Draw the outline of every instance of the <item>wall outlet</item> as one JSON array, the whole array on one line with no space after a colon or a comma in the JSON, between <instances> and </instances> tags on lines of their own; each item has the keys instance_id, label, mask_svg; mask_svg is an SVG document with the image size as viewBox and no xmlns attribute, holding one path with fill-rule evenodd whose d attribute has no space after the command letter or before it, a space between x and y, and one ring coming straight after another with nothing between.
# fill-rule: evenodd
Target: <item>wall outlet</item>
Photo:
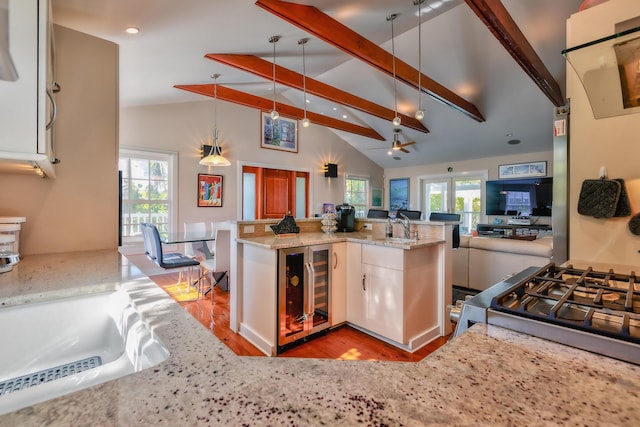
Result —
<instances>
[{"instance_id":1,"label":"wall outlet","mask_svg":"<svg viewBox=\"0 0 640 427\"><path fill-rule=\"evenodd\" d=\"M363 227L364 230L369 230L371 231L373 227L371 223L365 223Z\"/></svg>"},{"instance_id":2,"label":"wall outlet","mask_svg":"<svg viewBox=\"0 0 640 427\"><path fill-rule=\"evenodd\" d=\"M270 232L273 231L270 226L269 224L266 224L264 228L265 233L266 232Z\"/></svg>"},{"instance_id":3,"label":"wall outlet","mask_svg":"<svg viewBox=\"0 0 640 427\"><path fill-rule=\"evenodd\" d=\"M254 226L252 225L245 225L243 229L243 232L246 233L254 233Z\"/></svg>"}]
</instances>

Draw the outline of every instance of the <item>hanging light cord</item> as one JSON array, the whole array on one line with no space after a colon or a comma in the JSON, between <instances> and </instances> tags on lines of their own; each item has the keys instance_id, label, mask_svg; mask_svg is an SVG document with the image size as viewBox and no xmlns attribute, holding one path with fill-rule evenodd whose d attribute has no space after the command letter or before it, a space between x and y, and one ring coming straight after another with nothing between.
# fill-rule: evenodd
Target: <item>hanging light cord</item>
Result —
<instances>
[{"instance_id":1,"label":"hanging light cord","mask_svg":"<svg viewBox=\"0 0 640 427\"><path fill-rule=\"evenodd\" d=\"M272 70L273 78L273 109L275 112L276 108L276 77L276 46L277 38L274 38L273 45L273 66Z\"/></svg>"},{"instance_id":2,"label":"hanging light cord","mask_svg":"<svg viewBox=\"0 0 640 427\"><path fill-rule=\"evenodd\" d=\"M418 93L419 97L418 102L418 111L421 111L421 70L421 5L424 0L415 0L415 4L417 5L418 11L418 37L419 41L418 46Z\"/></svg>"},{"instance_id":3,"label":"hanging light cord","mask_svg":"<svg viewBox=\"0 0 640 427\"><path fill-rule=\"evenodd\" d=\"M216 147L211 150L217 153L218 149L218 140L217 117L217 79L219 75L217 74L212 75L212 76L214 80L214 136L213 134L214 140L214 145Z\"/></svg>"},{"instance_id":4,"label":"hanging light cord","mask_svg":"<svg viewBox=\"0 0 640 427\"><path fill-rule=\"evenodd\" d=\"M276 107L276 43L280 40L280 36L275 35L269 38L269 42L273 44L273 63L272 67L273 81L273 109L271 113L272 120L276 120L279 116Z\"/></svg>"},{"instance_id":5,"label":"hanging light cord","mask_svg":"<svg viewBox=\"0 0 640 427\"><path fill-rule=\"evenodd\" d=\"M305 53L305 45L308 40L309 39L300 39L299 42L302 46L303 66L303 96L304 118L306 119L307 114L306 101L306 74Z\"/></svg>"},{"instance_id":6,"label":"hanging light cord","mask_svg":"<svg viewBox=\"0 0 640 427\"><path fill-rule=\"evenodd\" d=\"M393 14L388 18L391 22L392 48L392 55L393 59L392 62L392 66L394 85L394 100L395 116L398 117L397 106L397 93L396 70L395 52L394 31L394 21L397 15Z\"/></svg>"}]
</instances>

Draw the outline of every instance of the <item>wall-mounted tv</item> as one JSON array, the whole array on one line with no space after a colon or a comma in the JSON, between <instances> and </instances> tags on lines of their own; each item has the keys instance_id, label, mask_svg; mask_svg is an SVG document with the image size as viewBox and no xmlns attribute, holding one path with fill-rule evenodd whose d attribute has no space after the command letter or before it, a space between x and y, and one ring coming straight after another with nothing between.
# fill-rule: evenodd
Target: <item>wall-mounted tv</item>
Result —
<instances>
[{"instance_id":1,"label":"wall-mounted tv","mask_svg":"<svg viewBox=\"0 0 640 427\"><path fill-rule=\"evenodd\" d=\"M553 190L553 178L529 178L525 179L518 179L486 181L486 215L492 215L527 216L551 216L552 212Z\"/></svg>"}]
</instances>

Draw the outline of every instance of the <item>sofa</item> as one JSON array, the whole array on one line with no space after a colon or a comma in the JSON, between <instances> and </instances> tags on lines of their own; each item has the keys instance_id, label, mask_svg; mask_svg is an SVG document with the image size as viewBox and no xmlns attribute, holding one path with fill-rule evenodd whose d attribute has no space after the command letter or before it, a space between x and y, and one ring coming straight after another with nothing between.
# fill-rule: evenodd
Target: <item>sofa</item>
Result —
<instances>
[{"instance_id":1,"label":"sofa","mask_svg":"<svg viewBox=\"0 0 640 427\"><path fill-rule=\"evenodd\" d=\"M528 267L533 266L541 267L553 261L553 238L549 235L532 240L523 240L507 238L502 238L462 235L460 241L460 246L453 251L453 285L480 291L484 290L510 276L523 270Z\"/></svg>"}]
</instances>

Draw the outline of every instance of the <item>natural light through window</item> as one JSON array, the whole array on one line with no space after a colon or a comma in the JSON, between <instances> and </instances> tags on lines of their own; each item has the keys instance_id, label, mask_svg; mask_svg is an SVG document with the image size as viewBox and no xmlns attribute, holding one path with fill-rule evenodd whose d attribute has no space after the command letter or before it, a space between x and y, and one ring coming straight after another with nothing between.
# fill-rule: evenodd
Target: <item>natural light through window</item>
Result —
<instances>
[{"instance_id":1,"label":"natural light through window","mask_svg":"<svg viewBox=\"0 0 640 427\"><path fill-rule=\"evenodd\" d=\"M368 200L369 178L350 175L347 175L345 181L345 203L352 205L355 209L355 217L365 217L368 206Z\"/></svg>"}]
</instances>

